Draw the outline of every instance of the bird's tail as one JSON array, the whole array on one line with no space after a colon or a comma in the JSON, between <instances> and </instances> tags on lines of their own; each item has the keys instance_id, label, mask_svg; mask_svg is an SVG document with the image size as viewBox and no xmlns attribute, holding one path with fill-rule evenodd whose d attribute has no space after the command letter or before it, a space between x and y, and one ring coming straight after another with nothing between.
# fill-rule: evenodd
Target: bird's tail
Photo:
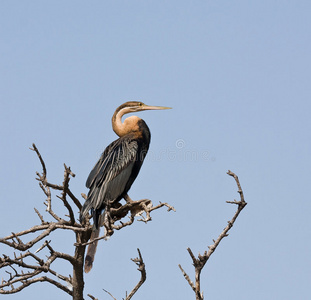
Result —
<instances>
[{"instance_id":1,"label":"bird's tail","mask_svg":"<svg viewBox=\"0 0 311 300\"><path fill-rule=\"evenodd\" d=\"M84 269L85 273L88 273L92 268L95 257L96 252L97 248L98 240L95 241L88 245L87 253L85 257ZM91 241L99 237L100 229L100 227L96 228L94 228L91 235L90 240Z\"/></svg>"}]
</instances>

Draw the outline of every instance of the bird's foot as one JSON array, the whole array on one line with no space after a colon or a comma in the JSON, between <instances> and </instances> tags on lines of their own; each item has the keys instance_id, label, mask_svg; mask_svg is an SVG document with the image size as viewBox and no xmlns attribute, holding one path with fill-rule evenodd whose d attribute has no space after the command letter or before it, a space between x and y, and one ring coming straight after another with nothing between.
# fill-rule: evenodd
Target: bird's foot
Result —
<instances>
[{"instance_id":1,"label":"bird's foot","mask_svg":"<svg viewBox=\"0 0 311 300\"><path fill-rule=\"evenodd\" d=\"M128 194L127 193L124 197L125 201L129 204L134 203L132 202L136 202L130 198Z\"/></svg>"}]
</instances>

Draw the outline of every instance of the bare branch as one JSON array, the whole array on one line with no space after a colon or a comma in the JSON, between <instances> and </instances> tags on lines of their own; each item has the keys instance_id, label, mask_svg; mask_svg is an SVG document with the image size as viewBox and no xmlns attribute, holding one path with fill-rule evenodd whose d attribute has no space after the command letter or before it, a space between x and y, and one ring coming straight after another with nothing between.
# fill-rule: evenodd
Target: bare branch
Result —
<instances>
[{"instance_id":1,"label":"bare branch","mask_svg":"<svg viewBox=\"0 0 311 300\"><path fill-rule=\"evenodd\" d=\"M52 209L52 200L50 188L46 183L46 178L43 183L40 182L39 184L42 189L45 193L47 197L46 202L43 203L47 206L46 210L56 221L60 222L64 222L64 220L57 215ZM42 179L37 179L40 180Z\"/></svg>"},{"instance_id":2,"label":"bare branch","mask_svg":"<svg viewBox=\"0 0 311 300\"><path fill-rule=\"evenodd\" d=\"M238 187L238 192L240 195L240 201L227 201L227 203L236 204L238 207L233 217L228 223L228 224L223 230L216 240L213 240L214 243L208 247L208 251L205 251L203 255L200 254L199 253L197 259L194 255L191 249L187 247L187 250L193 262L195 269L195 285L190 279L190 278L180 265L179 266L180 269L188 283L195 293L196 295L196 300L204 300L203 294L200 287L200 275L203 268L210 257L214 252L221 241L224 237L228 236L228 231L231 229L240 213L247 204L244 199L244 195L237 175L229 170L227 173L230 176L234 178Z\"/></svg>"},{"instance_id":3,"label":"bare branch","mask_svg":"<svg viewBox=\"0 0 311 300\"><path fill-rule=\"evenodd\" d=\"M191 288L192 288L195 293L196 291L195 286L188 275L187 274L183 269L180 264L178 265L185 278L189 284Z\"/></svg>"},{"instance_id":4,"label":"bare branch","mask_svg":"<svg viewBox=\"0 0 311 300\"><path fill-rule=\"evenodd\" d=\"M34 143L32 144L33 148L30 148L30 150L35 151L39 159L42 166L43 172L43 177L46 178L47 174L47 172L45 164L41 155L35 144Z\"/></svg>"},{"instance_id":5,"label":"bare branch","mask_svg":"<svg viewBox=\"0 0 311 300\"><path fill-rule=\"evenodd\" d=\"M69 188L69 186L67 192L67 193L72 200L79 210L80 211L82 207L82 205L80 201L76 198Z\"/></svg>"},{"instance_id":6,"label":"bare branch","mask_svg":"<svg viewBox=\"0 0 311 300\"><path fill-rule=\"evenodd\" d=\"M45 224L46 223L43 218L43 217L40 213L35 207L34 209L40 219L42 224Z\"/></svg>"},{"instance_id":7,"label":"bare branch","mask_svg":"<svg viewBox=\"0 0 311 300\"><path fill-rule=\"evenodd\" d=\"M72 296L75 288L83 283L83 277L81 282L73 282L72 278L64 275L60 274L51 268L52 263L57 259L61 259L69 262L74 269L78 266L83 274L83 258L85 247L78 246L74 256L54 250L51 245L51 241L45 241L34 253L28 250L42 240L55 230L62 229L74 231L77 241L84 242L88 239L92 228L88 225L84 227L80 224L76 223L73 210L66 198L68 194L77 207L83 207L69 189L69 182L70 178L75 176L69 167L65 165L64 180L62 185L56 185L48 182L46 165L37 147L33 144L32 150L36 153L40 161L42 168L42 174L36 172L40 187L47 198L44 203L47 207L46 210L57 222L47 222L35 207L34 209L41 223L30 228L17 233L13 233L5 238L0 238L0 243L17 250L22 251L18 256L14 253L12 257L4 255L0 258L0 268L4 268L4 272L8 275L8 279L2 278L0 286L0 294L10 294L15 293L34 283L44 281L48 282L61 289ZM69 222L58 216L52 209L52 198L51 189L62 190L61 199L69 213ZM44 259L40 258L37 254L46 248L49 253ZM33 233L37 235L33 239L27 242L23 242L23 238L28 236ZM77 255L83 256L80 260L80 266L77 262ZM51 276L42 276L42 273L47 273ZM60 283L59 279L63 280L65 284Z\"/></svg>"},{"instance_id":8,"label":"bare branch","mask_svg":"<svg viewBox=\"0 0 311 300\"><path fill-rule=\"evenodd\" d=\"M154 207L153 207L149 210L150 212L157 209L162 207L165 206L169 209L167 210L168 212L172 210L175 212L176 212L175 208L167 203L164 203L160 202L160 204Z\"/></svg>"},{"instance_id":9,"label":"bare branch","mask_svg":"<svg viewBox=\"0 0 311 300\"><path fill-rule=\"evenodd\" d=\"M104 289L103 290L115 300L117 300L110 292Z\"/></svg>"},{"instance_id":10,"label":"bare branch","mask_svg":"<svg viewBox=\"0 0 311 300\"><path fill-rule=\"evenodd\" d=\"M114 233L114 230L119 230L123 228L132 224L135 220L135 216L139 216L142 218L137 221L142 221L146 223L152 220L150 215L150 211L151 212L164 206L168 207L168 211L176 211L174 207L166 203L161 203L157 206L153 206L151 199L143 199L135 201L132 200L123 205L119 204L119 206L115 207L107 207L104 213L104 221L102 225L105 227L106 231L104 235L94 239L82 245L87 245L99 240L106 239ZM119 221L124 217L130 212L129 220L127 222ZM118 220L120 224L115 224ZM145 216L142 215L145 213Z\"/></svg>"},{"instance_id":11,"label":"bare branch","mask_svg":"<svg viewBox=\"0 0 311 300\"><path fill-rule=\"evenodd\" d=\"M128 296L127 294L125 300L130 300L133 296L135 294L145 281L146 279L146 271L145 266L141 253L139 249L137 249L139 256L139 257L132 259L131 260L138 266L138 270L141 272L141 276L140 280L130 293ZM114 300L117 300L110 292L104 289L103 289L106 293L110 295ZM93 299L95 299L95 297L94 297L90 295L87 295Z\"/></svg>"},{"instance_id":12,"label":"bare branch","mask_svg":"<svg viewBox=\"0 0 311 300\"><path fill-rule=\"evenodd\" d=\"M48 245L51 241L52 240L48 241L46 240L41 247L36 250L35 253L38 253L39 252Z\"/></svg>"},{"instance_id":13,"label":"bare branch","mask_svg":"<svg viewBox=\"0 0 311 300\"><path fill-rule=\"evenodd\" d=\"M238 187L238 192L240 195L241 202L244 204L245 207L247 203L246 203L244 199L244 195L239 181L238 176L234 173L232 171L228 170L227 174L230 176L234 177L235 180Z\"/></svg>"},{"instance_id":14,"label":"bare branch","mask_svg":"<svg viewBox=\"0 0 311 300\"><path fill-rule=\"evenodd\" d=\"M25 288L37 282L48 282L59 288L64 291L70 295L72 295L72 291L65 286L58 282L46 276L41 276L43 277L38 277L31 279L22 279L18 281L23 282L23 284L16 288L12 287L12 289L10 290L3 290L1 287L0 291L0 294L11 294L19 292Z\"/></svg>"},{"instance_id":15,"label":"bare branch","mask_svg":"<svg viewBox=\"0 0 311 300\"><path fill-rule=\"evenodd\" d=\"M138 266L138 269L141 273L141 278L139 282L137 284L133 289L129 295L127 296L125 300L130 300L137 291L145 281L146 279L146 271L144 262L140 251L139 248L137 250L139 255L140 256L134 259L130 259Z\"/></svg>"},{"instance_id":16,"label":"bare branch","mask_svg":"<svg viewBox=\"0 0 311 300\"><path fill-rule=\"evenodd\" d=\"M87 294L88 298L89 297L93 300L99 300L90 294Z\"/></svg>"},{"instance_id":17,"label":"bare branch","mask_svg":"<svg viewBox=\"0 0 311 300\"><path fill-rule=\"evenodd\" d=\"M69 213L70 219L70 223L71 225L75 223L75 219L73 211L66 198L70 176L71 170L64 164L65 169L64 176L63 188L62 195L61 197L57 196L59 198L63 201L64 205L67 209Z\"/></svg>"},{"instance_id":18,"label":"bare branch","mask_svg":"<svg viewBox=\"0 0 311 300\"><path fill-rule=\"evenodd\" d=\"M33 144L33 148L29 148L34 151L35 151L41 163L43 172L41 176L39 172L36 173L38 177L37 180L41 183L39 183L41 188L44 192L46 194L47 198L46 202L47 210L52 216L52 217L58 221L63 220L55 214L52 209L51 204L51 193L50 188L62 191L62 195L61 198L65 206L69 212L71 225L74 223L74 215L71 207L67 201L66 196L68 194L80 211L82 205L78 199L72 193L69 188L69 184L70 176L75 177L75 174L71 171L70 167L68 167L64 164L65 171L64 172L64 180L62 185L53 184L47 181L47 173L45 164L43 159L40 153L35 144Z\"/></svg>"},{"instance_id":19,"label":"bare branch","mask_svg":"<svg viewBox=\"0 0 311 300\"><path fill-rule=\"evenodd\" d=\"M38 275L43 272L48 272L61 279L66 281L70 284L70 279L67 277L58 274L49 267L57 257L62 257L57 253L53 253L48 257L46 261L43 260L34 254L29 251L19 256L14 255L14 259L7 256L3 256L3 258L0 258L0 268L7 266L14 270L14 276L11 272L6 271L10 276L8 280L2 279L2 282L0 286L0 294L10 294L18 292L30 285L39 281L46 281L51 283L65 291L70 294L71 294L67 287L56 281L46 276L36 277ZM22 272L18 273L16 269L13 266L15 265L29 271L26 273ZM36 264L29 264L24 261L28 257L33 258ZM13 285L20 282L20 284L16 289ZM5 290L4 287L11 287L11 290Z\"/></svg>"},{"instance_id":20,"label":"bare branch","mask_svg":"<svg viewBox=\"0 0 311 300\"><path fill-rule=\"evenodd\" d=\"M18 250L24 251L29 249L30 248L39 241L46 237L47 236L53 231L57 228L56 223L50 223L46 225L38 225L33 227L29 229L16 234L12 233L10 236L3 238L0 239L0 242ZM25 244L19 238L17 242L13 239L15 238L15 239L19 236L26 235L30 233L36 232L44 229L46 230L32 240Z\"/></svg>"}]
</instances>

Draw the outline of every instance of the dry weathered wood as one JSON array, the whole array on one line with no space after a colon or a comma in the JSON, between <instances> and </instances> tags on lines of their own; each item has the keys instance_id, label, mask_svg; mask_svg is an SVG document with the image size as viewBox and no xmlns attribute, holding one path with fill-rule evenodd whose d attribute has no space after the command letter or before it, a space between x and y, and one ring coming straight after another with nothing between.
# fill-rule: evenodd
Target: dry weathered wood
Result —
<instances>
[{"instance_id":1,"label":"dry weathered wood","mask_svg":"<svg viewBox=\"0 0 311 300\"><path fill-rule=\"evenodd\" d=\"M190 286L194 292L197 300L202 300L204 299L200 284L200 278L201 272L209 258L214 252L220 243L223 238L227 236L229 231L232 227L240 213L247 204L244 199L244 195L237 175L229 170L227 173L230 176L234 178L238 187L238 192L240 196L240 201L227 201L227 203L236 204L238 207L232 219L228 223L227 225L221 233L216 240L213 240L213 244L208 247L208 251L205 251L202 256L200 253L197 258L195 256L190 248L186 248L192 260L195 271L195 282L193 283L190 278L188 274L184 271L180 264L179 267L182 273Z\"/></svg>"},{"instance_id":2,"label":"dry weathered wood","mask_svg":"<svg viewBox=\"0 0 311 300\"><path fill-rule=\"evenodd\" d=\"M130 300L146 280L146 273L145 264L142 257L140 250L141 249L137 249L139 255L137 258L131 259L138 267L139 272L141 272L141 277L139 281L130 293L131 294L126 294L126 297L122 299L125 300ZM114 300L117 300L110 292L104 289L103 289L106 293L110 295Z\"/></svg>"},{"instance_id":3,"label":"dry weathered wood","mask_svg":"<svg viewBox=\"0 0 311 300\"><path fill-rule=\"evenodd\" d=\"M49 182L47 178L47 169L44 161L37 147L34 143L31 148L37 155L42 167L42 173L36 172L37 178L39 185L45 196L46 216L43 216L38 209L34 209L36 214L40 220L40 224L16 233L12 233L6 237L0 239L0 243L20 252L11 256L3 254L0 258L0 269L3 270L7 278L2 278L0 285L0 294L11 294L16 293L33 284L39 282L47 282L51 284L72 296L73 300L83 300L84 280L84 275L83 270L85 251L92 232L92 226L90 223L90 216L81 224L76 220L80 219L74 214L79 212L82 207L80 200L74 196L69 187L70 179L76 175L64 163L64 174L63 181L60 185ZM165 205L171 210L175 209L166 203L153 207L151 200L144 199L137 201L133 201L124 205L119 204L109 208L105 213L104 224L102 224L106 229L106 234L112 235L115 230L119 230L133 223L136 215L139 215L145 221L151 221L150 212ZM71 232L75 235L74 255L70 255L58 251L53 248L53 240L45 240L53 231L65 230ZM57 212L53 210L52 201L52 190L61 192L57 196L62 202L68 213L69 214L61 217ZM128 297L130 298L139 288L146 279L146 274L144 264L139 250L139 258L132 260L139 266L139 270L142 274L141 279ZM57 260L62 260L72 268L72 276L66 276L53 269L53 262ZM130 214L130 221L125 222L121 219ZM90 299L97 299L89 294ZM83 202L87 196L82 195ZM146 213L146 217L142 217L142 213ZM30 250L33 246L37 246L34 250ZM29 240L29 235L33 238ZM53 219L49 222L48 218Z\"/></svg>"}]
</instances>

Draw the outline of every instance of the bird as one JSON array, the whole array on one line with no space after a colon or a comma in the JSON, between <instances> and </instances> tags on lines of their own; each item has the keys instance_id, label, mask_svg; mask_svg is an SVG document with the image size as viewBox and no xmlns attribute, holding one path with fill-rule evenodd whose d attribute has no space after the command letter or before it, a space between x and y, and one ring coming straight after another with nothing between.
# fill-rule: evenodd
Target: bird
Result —
<instances>
[{"instance_id":1,"label":"bird","mask_svg":"<svg viewBox=\"0 0 311 300\"><path fill-rule=\"evenodd\" d=\"M101 217L103 212L108 205L115 205L123 199L127 201L131 201L128 193L140 170L146 155L148 151L151 137L150 131L144 120L136 116L127 117L122 123L122 116L126 114L131 113L148 110L161 110L170 109L170 107L158 106L150 106L138 101L129 101L119 106L114 113L112 119L112 125L113 131L120 137L108 145L91 171L86 182L86 186L89 190L86 200L80 212L80 222L82 223L90 210L93 220L93 227L90 242L99 236L100 228L102 222ZM88 273L92 267L97 247L97 240L89 244L84 267L85 272Z\"/></svg>"}]
</instances>

